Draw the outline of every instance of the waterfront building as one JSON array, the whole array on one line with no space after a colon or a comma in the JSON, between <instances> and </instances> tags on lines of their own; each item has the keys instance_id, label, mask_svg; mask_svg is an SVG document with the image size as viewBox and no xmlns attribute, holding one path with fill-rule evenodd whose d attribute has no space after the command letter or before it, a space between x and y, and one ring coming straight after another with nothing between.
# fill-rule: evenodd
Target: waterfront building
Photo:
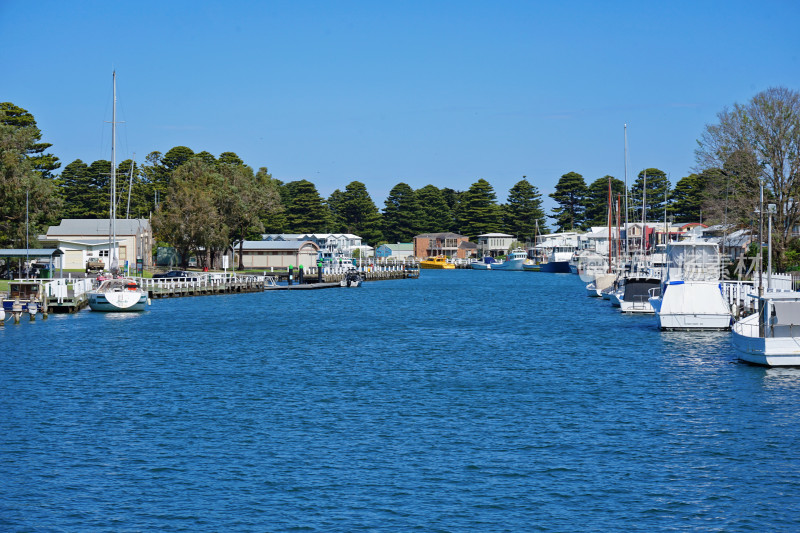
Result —
<instances>
[{"instance_id":1,"label":"waterfront building","mask_svg":"<svg viewBox=\"0 0 800 533\"><path fill-rule=\"evenodd\" d=\"M378 246L376 253L377 257L387 259L389 258L402 261L414 257L414 247L413 243L397 243L395 244L385 244Z\"/></svg>"},{"instance_id":2,"label":"waterfront building","mask_svg":"<svg viewBox=\"0 0 800 533\"><path fill-rule=\"evenodd\" d=\"M492 256L490 257L504 256L511 249L512 245L515 240L514 236L501 233L488 233L477 236L477 251L481 257Z\"/></svg>"},{"instance_id":3,"label":"waterfront building","mask_svg":"<svg viewBox=\"0 0 800 533\"><path fill-rule=\"evenodd\" d=\"M59 248L63 253L61 268L66 269L84 269L89 258L100 258L109 267L110 219L63 219L58 226L49 226L46 235L39 236L39 240L42 245L49 248ZM153 265L152 255L153 241L152 230L148 219L126 219L115 221L116 239L114 245L121 269L128 262L131 268L135 267L138 260L145 268Z\"/></svg>"},{"instance_id":4,"label":"waterfront building","mask_svg":"<svg viewBox=\"0 0 800 533\"><path fill-rule=\"evenodd\" d=\"M430 257L442 255L448 258L457 258L466 259L466 248L460 248L461 243L469 241L469 237L450 232L443 232L441 233L429 233L417 235L413 239L415 257L420 258Z\"/></svg>"},{"instance_id":5,"label":"waterfront building","mask_svg":"<svg viewBox=\"0 0 800 533\"><path fill-rule=\"evenodd\" d=\"M361 237L353 234L341 233L315 233L293 234L284 233L280 234L263 234L262 239L266 241L310 241L316 244L320 249L335 253L351 256L354 249L360 249L364 246Z\"/></svg>"},{"instance_id":6,"label":"waterfront building","mask_svg":"<svg viewBox=\"0 0 800 533\"><path fill-rule=\"evenodd\" d=\"M246 269L263 269L272 268L285 269L291 266L297 268L301 265L305 268L316 266L319 246L312 241L288 240L263 240L259 241L244 241L242 245L242 266ZM234 243L234 263L238 268L240 247L238 243Z\"/></svg>"}]
</instances>

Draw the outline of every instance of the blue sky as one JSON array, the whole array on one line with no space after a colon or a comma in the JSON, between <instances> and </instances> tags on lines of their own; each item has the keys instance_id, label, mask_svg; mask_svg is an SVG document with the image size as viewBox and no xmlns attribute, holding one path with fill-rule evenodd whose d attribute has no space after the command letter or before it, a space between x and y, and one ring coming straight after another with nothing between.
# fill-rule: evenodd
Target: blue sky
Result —
<instances>
[{"instance_id":1,"label":"blue sky","mask_svg":"<svg viewBox=\"0 0 800 533\"><path fill-rule=\"evenodd\" d=\"M658 167L674 182L692 171L697 138L723 107L746 102L764 88L781 85L800 91L800 1L661 2L286 1L264 2L133 1L124 2L0 0L0 99L30 110L63 165L79 158L86 162L110 158L111 72L116 68L118 85L118 160L135 156L141 164L147 154L181 145L216 155L232 150L254 169L265 166L283 182L308 178L325 197L356 179L365 183L379 209L393 186L402 181L416 188L430 184L464 191L480 177L491 182L501 201L523 174L547 196L562 174L580 172L588 183L607 174L624 178L623 124L628 124L629 183L642 168Z\"/></svg>"}]
</instances>

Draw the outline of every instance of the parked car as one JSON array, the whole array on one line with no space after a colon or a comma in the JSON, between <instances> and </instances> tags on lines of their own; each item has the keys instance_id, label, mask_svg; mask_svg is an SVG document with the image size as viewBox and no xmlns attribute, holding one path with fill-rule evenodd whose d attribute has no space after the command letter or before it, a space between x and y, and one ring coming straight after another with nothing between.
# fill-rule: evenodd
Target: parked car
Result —
<instances>
[{"instance_id":1,"label":"parked car","mask_svg":"<svg viewBox=\"0 0 800 533\"><path fill-rule=\"evenodd\" d=\"M172 270L164 273L154 274L152 277L155 279L178 279L182 281L197 281L198 277L197 273L185 271L176 270Z\"/></svg>"},{"instance_id":2,"label":"parked car","mask_svg":"<svg viewBox=\"0 0 800 533\"><path fill-rule=\"evenodd\" d=\"M105 269L104 261L100 258L89 257L86 263L86 273L89 273L93 271L101 271Z\"/></svg>"}]
</instances>

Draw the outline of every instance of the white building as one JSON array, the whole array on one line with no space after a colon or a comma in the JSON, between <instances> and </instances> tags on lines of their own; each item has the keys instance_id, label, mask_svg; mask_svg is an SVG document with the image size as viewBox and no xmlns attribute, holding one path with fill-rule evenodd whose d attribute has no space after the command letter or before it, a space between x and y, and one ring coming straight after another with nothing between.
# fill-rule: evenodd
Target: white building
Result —
<instances>
[{"instance_id":1,"label":"white building","mask_svg":"<svg viewBox=\"0 0 800 533\"><path fill-rule=\"evenodd\" d=\"M263 234L262 239L266 241L310 241L314 243L321 249L336 253L341 253L345 255L351 255L353 250L362 248L362 238L353 234L331 233L309 233L304 234Z\"/></svg>"},{"instance_id":2,"label":"white building","mask_svg":"<svg viewBox=\"0 0 800 533\"><path fill-rule=\"evenodd\" d=\"M512 235L497 233L489 233L487 234L479 235L477 238L477 247L478 253L482 256L492 256L492 257L504 255L509 251L515 239Z\"/></svg>"},{"instance_id":3,"label":"white building","mask_svg":"<svg viewBox=\"0 0 800 533\"><path fill-rule=\"evenodd\" d=\"M101 258L109 268L110 219L63 219L58 226L49 226L46 235L38 237L44 247L58 248L64 252L62 269L84 269L89 258ZM135 268L137 259L141 260L144 267L152 266L152 257L153 239L149 219L125 219L115 221L116 240L112 248L117 256L120 268L124 269L127 261L131 269Z\"/></svg>"}]
</instances>

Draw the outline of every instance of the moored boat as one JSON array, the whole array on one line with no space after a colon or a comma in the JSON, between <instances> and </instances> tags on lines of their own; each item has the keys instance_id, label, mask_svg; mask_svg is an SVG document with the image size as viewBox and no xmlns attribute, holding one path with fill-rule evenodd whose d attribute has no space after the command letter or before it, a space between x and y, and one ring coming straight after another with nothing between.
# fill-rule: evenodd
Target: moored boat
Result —
<instances>
[{"instance_id":1,"label":"moored boat","mask_svg":"<svg viewBox=\"0 0 800 533\"><path fill-rule=\"evenodd\" d=\"M524 265L528 260L527 252L521 248L515 248L507 255L504 261L493 266L492 270L522 271Z\"/></svg>"},{"instance_id":2,"label":"moored boat","mask_svg":"<svg viewBox=\"0 0 800 533\"><path fill-rule=\"evenodd\" d=\"M93 311L110 312L123 312L144 311L148 302L147 292L141 289L138 283L134 279L126 278L116 278L103 281L98 288L88 293L88 304Z\"/></svg>"},{"instance_id":3,"label":"moored boat","mask_svg":"<svg viewBox=\"0 0 800 533\"><path fill-rule=\"evenodd\" d=\"M661 287L661 294L649 299L657 318L659 328L663 330L725 330L730 328L732 315L719 285L721 266L719 253L716 243L697 241L683 241L670 244L667 251L666 272Z\"/></svg>"},{"instance_id":4,"label":"moored boat","mask_svg":"<svg viewBox=\"0 0 800 533\"><path fill-rule=\"evenodd\" d=\"M735 323L732 329L732 344L739 353L739 359L754 364L769 366L800 366L800 292L768 292L759 298L760 312L755 313Z\"/></svg>"},{"instance_id":5,"label":"moored boat","mask_svg":"<svg viewBox=\"0 0 800 533\"><path fill-rule=\"evenodd\" d=\"M448 262L445 256L437 256L426 259L420 262L420 269L455 269L455 264Z\"/></svg>"}]
</instances>

